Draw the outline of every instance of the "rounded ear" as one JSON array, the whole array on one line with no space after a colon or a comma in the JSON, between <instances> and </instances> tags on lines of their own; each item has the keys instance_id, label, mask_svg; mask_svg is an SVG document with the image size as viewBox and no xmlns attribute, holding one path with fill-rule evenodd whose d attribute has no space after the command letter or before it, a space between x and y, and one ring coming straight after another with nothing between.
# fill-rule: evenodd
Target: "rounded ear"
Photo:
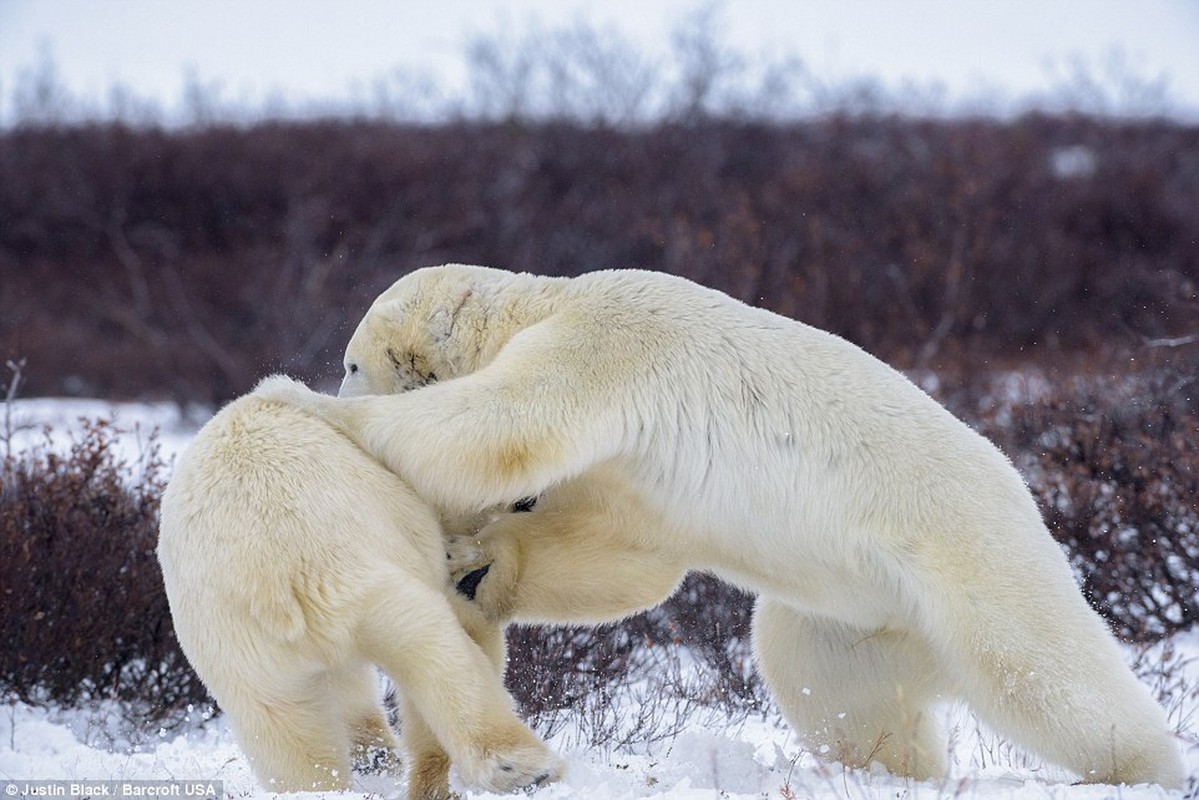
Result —
<instances>
[{"instance_id":1,"label":"rounded ear","mask_svg":"<svg viewBox=\"0 0 1199 800\"><path fill-rule=\"evenodd\" d=\"M360 367L373 363L377 353L377 346L382 327L389 330L397 326L398 322L395 318L397 310L392 308L393 303L380 303L376 301L359 321L346 345L343 354L344 358L356 360Z\"/></svg>"},{"instance_id":2,"label":"rounded ear","mask_svg":"<svg viewBox=\"0 0 1199 800\"><path fill-rule=\"evenodd\" d=\"M366 318L372 318L376 325L381 323L391 327L398 327L404 319L404 305L399 299L377 302L368 310Z\"/></svg>"}]
</instances>

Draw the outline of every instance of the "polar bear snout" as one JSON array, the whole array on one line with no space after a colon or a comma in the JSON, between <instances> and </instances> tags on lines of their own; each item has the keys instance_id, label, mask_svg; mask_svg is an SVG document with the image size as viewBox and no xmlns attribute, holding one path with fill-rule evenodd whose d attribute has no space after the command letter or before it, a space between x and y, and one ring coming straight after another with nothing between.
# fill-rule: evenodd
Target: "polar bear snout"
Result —
<instances>
[{"instance_id":1,"label":"polar bear snout","mask_svg":"<svg viewBox=\"0 0 1199 800\"><path fill-rule=\"evenodd\" d=\"M344 376L338 391L338 398L352 398L370 394L370 387L365 375L359 368L356 363L351 362L346 364Z\"/></svg>"}]
</instances>

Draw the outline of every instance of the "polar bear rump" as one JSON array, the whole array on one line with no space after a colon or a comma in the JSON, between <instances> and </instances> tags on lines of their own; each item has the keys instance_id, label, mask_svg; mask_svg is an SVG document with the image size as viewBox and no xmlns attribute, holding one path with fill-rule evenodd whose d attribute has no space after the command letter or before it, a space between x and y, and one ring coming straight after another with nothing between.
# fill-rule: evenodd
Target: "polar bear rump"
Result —
<instances>
[{"instance_id":1,"label":"polar bear rump","mask_svg":"<svg viewBox=\"0 0 1199 800\"><path fill-rule=\"evenodd\" d=\"M450 587L438 515L401 481L324 422L304 412L250 394L226 406L199 433L179 461L163 498L158 553L177 636L187 657L222 708L263 787L276 791L341 789L348 787L353 759L371 748L394 749L398 744L381 708L376 665L396 683L404 699L404 737L412 758L409 770L409 796L447 797L447 752L465 783L502 792L558 776L560 764L514 714L498 673L503 654L499 632L479 625L471 607Z\"/></svg>"}]
</instances>

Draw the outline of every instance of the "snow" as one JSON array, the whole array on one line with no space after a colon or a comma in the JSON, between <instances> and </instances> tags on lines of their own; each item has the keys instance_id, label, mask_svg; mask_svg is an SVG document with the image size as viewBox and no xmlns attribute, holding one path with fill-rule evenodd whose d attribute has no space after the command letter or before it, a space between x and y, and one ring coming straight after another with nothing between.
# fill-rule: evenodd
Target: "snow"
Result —
<instances>
[{"instance_id":1,"label":"snow","mask_svg":"<svg viewBox=\"0 0 1199 800\"><path fill-rule=\"evenodd\" d=\"M1113 796L1113 787L1070 785L1064 772L1039 765L981 729L965 711L955 707L945 713L954 733L952 777L943 782L911 782L878 771L846 770L834 764L822 764L801 748L794 735L773 714L727 726L707 724L690 727L673 739L652 746L611 749L562 743L578 735L569 728L549 738L549 743L568 760L566 780L534 792L538 800L656 798L660 800L843 797L883 800L904 797L1055 798L1062 800L1097 800ZM135 744L109 736L111 708L63 711L13 704L0 709L0 780L221 780L226 797L265 798L272 795L258 787L223 717L212 719L189 731ZM357 774L345 800L378 796L402 796L403 782L386 776ZM1182 796L1153 786L1121 787L1118 795L1126 800ZM1191 745L1186 754L1192 775L1199 770L1199 752ZM456 786L465 799L501 797Z\"/></svg>"},{"instance_id":2,"label":"snow","mask_svg":"<svg viewBox=\"0 0 1199 800\"><path fill-rule=\"evenodd\" d=\"M549 744L568 761L567 778L531 794L540 800L653 798L659 800L793 798L857 798L864 800L907 798L1052 798L1056 800L1144 800L1185 795L1151 786L1115 787L1070 784L1067 773L1044 765L988 731L958 704L944 707L942 725L950 734L950 778L942 782L912 782L875 770L846 770L808 754L774 709L735 718L688 703L663 703L652 712L679 716L651 729L681 732L652 742L631 738L629 745L591 745L597 725L586 710L547 723ZM63 709L10 702L0 705L0 782L31 780L220 780L226 798L265 798L272 795L258 787L225 719L197 707L177 730L132 731L114 703L79 709ZM152 428L158 427L164 456L182 449L208 412L156 405L44 399L17 401L10 410L15 450L42 442L39 425L53 424L52 447L67 447L81 417L114 419L116 426L134 434L121 439L126 457L137 460ZM1191 631L1141 654L1129 648L1128 659L1159 695L1180 735L1191 779L1187 796L1194 793L1199 771L1199 747L1195 726L1199 700L1199 631ZM626 728L636 724L637 712L664 687L626 686L613 692L608 724ZM381 774L358 774L344 799L403 796L404 782ZM465 798L501 797L456 786Z\"/></svg>"},{"instance_id":3,"label":"snow","mask_svg":"<svg viewBox=\"0 0 1199 800\"><path fill-rule=\"evenodd\" d=\"M10 445L13 452L44 445L48 442L53 449L64 452L78 436L82 420L109 420L121 434L114 443L118 456L132 464L145 454L152 432L157 431L162 456L167 459L179 452L212 413L212 409L194 406L185 409L169 404L129 402L122 403L88 399L38 398L12 401L11 408L0 407L0 436L6 430L12 430Z\"/></svg>"}]
</instances>

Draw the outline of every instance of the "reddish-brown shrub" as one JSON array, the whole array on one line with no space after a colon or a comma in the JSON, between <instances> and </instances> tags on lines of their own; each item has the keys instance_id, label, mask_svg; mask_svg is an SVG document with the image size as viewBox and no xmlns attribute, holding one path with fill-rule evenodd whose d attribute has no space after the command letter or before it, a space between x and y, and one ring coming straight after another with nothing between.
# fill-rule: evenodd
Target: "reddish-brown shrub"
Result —
<instances>
[{"instance_id":1,"label":"reddish-brown shrub","mask_svg":"<svg viewBox=\"0 0 1199 800\"><path fill-rule=\"evenodd\" d=\"M687 687L691 700L705 705L742 710L756 707L763 697L761 681L752 669L749 637L753 597L710 576L694 573L662 606L617 623L592 628L572 626L514 626L508 633L510 655L506 682L526 714L534 717L576 705L583 697L611 683L627 680L655 667L657 659L645 657L646 650L680 647L689 651L705 668L702 677L695 677Z\"/></svg>"},{"instance_id":2,"label":"reddish-brown shrub","mask_svg":"<svg viewBox=\"0 0 1199 800\"><path fill-rule=\"evenodd\" d=\"M1089 602L1107 618L1121 638L1151 642L1199 623L1199 416L1174 372L1164 372L1120 382L1081 380L1057 388L1051 396L1009 409L1001 424L994 416L984 422L986 430L1012 453L1038 496L1049 528L1068 553Z\"/></svg>"},{"instance_id":3,"label":"reddish-brown shrub","mask_svg":"<svg viewBox=\"0 0 1199 800\"><path fill-rule=\"evenodd\" d=\"M1139 345L1147 337L1178 336L1199 330L1199 127L1161 121L1116 122L1080 117L932 120L837 115L786 125L714 120L623 131L572 126L453 123L428 128L360 122L319 122L159 131L108 125L0 131L0 357L28 357L40 367L28 386L33 394L172 395L182 401L220 402L245 391L266 371L283 368L306 378L334 379L348 333L376 292L413 267L456 260L564 275L611 267L639 267L677 273L845 336L895 363L945 369L978 358ZM1072 172L1060 167L1062 152L1081 153Z\"/></svg>"},{"instance_id":4,"label":"reddish-brown shrub","mask_svg":"<svg viewBox=\"0 0 1199 800\"><path fill-rule=\"evenodd\" d=\"M134 713L154 720L206 699L205 690L188 665L176 641L155 552L160 494L164 488L163 465L153 439L137 470L118 459L114 448L117 432L105 421L90 421L66 455L47 448L6 456L0 468L0 691L30 702L53 701L64 705L99 699L117 699Z\"/></svg>"}]
</instances>

